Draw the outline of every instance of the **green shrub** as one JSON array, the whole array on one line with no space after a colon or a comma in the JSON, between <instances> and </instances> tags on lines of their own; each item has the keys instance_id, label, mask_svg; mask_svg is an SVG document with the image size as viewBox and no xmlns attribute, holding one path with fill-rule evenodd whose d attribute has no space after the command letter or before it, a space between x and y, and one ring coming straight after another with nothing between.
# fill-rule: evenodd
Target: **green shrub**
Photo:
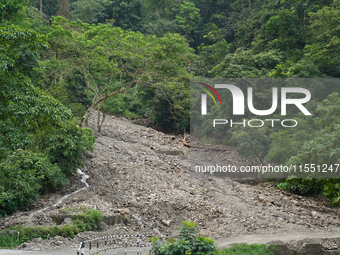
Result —
<instances>
[{"instance_id":1,"label":"green shrub","mask_svg":"<svg viewBox=\"0 0 340 255\"><path fill-rule=\"evenodd\" d=\"M340 205L340 180L336 179L325 179L299 178L289 177L282 183L278 184L278 188L302 195L316 194L320 194L324 196L329 200L332 205Z\"/></svg>"},{"instance_id":2,"label":"green shrub","mask_svg":"<svg viewBox=\"0 0 340 255\"><path fill-rule=\"evenodd\" d=\"M85 232L81 230L76 226L72 226L68 224L67 224L60 230L62 231L58 234L66 238L68 237L72 238L76 237L74 236L80 232Z\"/></svg>"},{"instance_id":3,"label":"green shrub","mask_svg":"<svg viewBox=\"0 0 340 255\"><path fill-rule=\"evenodd\" d=\"M319 180L317 179L312 179L306 178L302 179L300 178L290 177L286 179L284 183L281 183L277 185L278 188L302 195L306 195L311 194L318 192L322 190L322 185L321 185Z\"/></svg>"},{"instance_id":4,"label":"green shrub","mask_svg":"<svg viewBox=\"0 0 340 255\"><path fill-rule=\"evenodd\" d=\"M9 214L21 207L33 202L42 194L62 186L68 184L68 180L57 165L50 162L45 154L39 153L33 153L33 152L20 149L10 153L4 162L0 163L0 216Z\"/></svg>"},{"instance_id":5,"label":"green shrub","mask_svg":"<svg viewBox=\"0 0 340 255\"><path fill-rule=\"evenodd\" d=\"M160 255L228 255L270 255L275 254L275 247L270 245L260 244L244 245L246 244L239 245L235 245L228 249L218 250L214 242L211 238L202 236L197 236L198 231L198 227L196 222L192 222L189 220L183 222L182 226L179 230L179 235L177 240L174 238L170 239L165 243L160 241L157 236L154 238L150 238L152 245L151 254Z\"/></svg>"},{"instance_id":6,"label":"green shrub","mask_svg":"<svg viewBox=\"0 0 340 255\"><path fill-rule=\"evenodd\" d=\"M197 237L198 227L196 222L192 222L189 220L183 222L182 226L179 230L179 235L177 240L173 239L169 239L166 244L162 242L156 237L151 240L153 246L151 250L151 254L162 255L179 255L190 254L194 255L204 254L208 255L213 253L217 249L213 240L210 238L202 236Z\"/></svg>"},{"instance_id":7,"label":"green shrub","mask_svg":"<svg viewBox=\"0 0 340 255\"><path fill-rule=\"evenodd\" d=\"M57 164L65 175L69 175L75 172L75 170L82 162L84 153L87 149L92 151L92 146L96 140L92 135L92 130L87 128L78 128L75 124L73 120L69 120L61 123L59 127L57 128L52 127L52 128L48 130L46 129L39 134L41 138L41 150L46 152L51 163Z\"/></svg>"},{"instance_id":8,"label":"green shrub","mask_svg":"<svg viewBox=\"0 0 340 255\"><path fill-rule=\"evenodd\" d=\"M17 246L32 239L41 237L43 239L48 239L57 236L62 236L66 238L74 238L78 233L86 231L97 230L99 227L102 220L102 213L96 210L92 209L84 209L83 212L75 216L73 222L74 222L74 226L67 224L62 227L54 226L45 227L41 226L24 227L20 226L13 227L8 230L15 230L18 234L9 235L5 234L0 236L0 247L10 247Z\"/></svg>"},{"instance_id":9,"label":"green shrub","mask_svg":"<svg viewBox=\"0 0 340 255\"><path fill-rule=\"evenodd\" d=\"M39 226L25 227L17 226L10 229L18 232L18 235L12 235L10 236L6 234L0 236L0 247L10 247L17 246L32 239L37 238L48 239L57 236L62 236L66 238L73 238L77 234L81 232L76 226L65 225L61 228L54 226L47 227Z\"/></svg>"},{"instance_id":10,"label":"green shrub","mask_svg":"<svg viewBox=\"0 0 340 255\"><path fill-rule=\"evenodd\" d=\"M101 212L98 211L93 209L89 209L77 215L75 219L73 221L75 226L81 231L86 231L97 230L99 227L103 217Z\"/></svg>"},{"instance_id":11,"label":"green shrub","mask_svg":"<svg viewBox=\"0 0 340 255\"><path fill-rule=\"evenodd\" d=\"M4 234L5 235L0 235L0 247L13 247L19 245L21 243L20 240L20 236L19 234L15 234L11 236Z\"/></svg>"}]
</instances>

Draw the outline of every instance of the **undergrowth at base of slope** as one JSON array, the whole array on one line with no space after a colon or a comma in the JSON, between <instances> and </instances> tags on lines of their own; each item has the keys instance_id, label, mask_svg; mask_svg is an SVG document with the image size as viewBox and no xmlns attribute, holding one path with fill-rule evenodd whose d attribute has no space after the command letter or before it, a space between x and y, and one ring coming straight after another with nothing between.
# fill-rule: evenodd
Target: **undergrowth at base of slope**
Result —
<instances>
[{"instance_id":1,"label":"undergrowth at base of slope","mask_svg":"<svg viewBox=\"0 0 340 255\"><path fill-rule=\"evenodd\" d=\"M275 251L275 247L270 245L262 244L252 244L250 245L244 244L240 245L235 245L227 249L224 249L220 251L215 252L214 255L271 255L276 254Z\"/></svg>"},{"instance_id":2,"label":"undergrowth at base of slope","mask_svg":"<svg viewBox=\"0 0 340 255\"><path fill-rule=\"evenodd\" d=\"M165 242L161 241L158 237L150 238L152 245L151 254L154 255L271 255L275 254L276 247L271 245L261 244L254 244L248 245L244 244L240 245L235 245L228 249L218 250L215 241L208 237L198 236L198 227L195 221L188 220L183 222L181 227L179 230L179 234L177 239L173 238L169 239Z\"/></svg>"},{"instance_id":3,"label":"undergrowth at base of slope","mask_svg":"<svg viewBox=\"0 0 340 255\"><path fill-rule=\"evenodd\" d=\"M0 247L12 247L17 246L32 239L37 238L48 239L57 236L61 236L67 238L74 238L78 233L86 231L94 231L98 229L102 220L102 213L93 209L89 209L85 211L76 215L73 220L73 225L66 224L62 227L55 226L51 226L47 227L39 226L26 227L18 226L7 229L5 230L12 230L10 234L6 234L0 235Z\"/></svg>"}]
</instances>

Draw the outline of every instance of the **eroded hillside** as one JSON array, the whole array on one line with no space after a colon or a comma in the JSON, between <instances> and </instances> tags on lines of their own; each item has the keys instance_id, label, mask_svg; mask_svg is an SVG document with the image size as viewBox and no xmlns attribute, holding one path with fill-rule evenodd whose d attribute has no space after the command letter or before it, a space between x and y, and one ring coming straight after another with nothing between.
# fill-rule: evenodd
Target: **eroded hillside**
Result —
<instances>
[{"instance_id":1,"label":"eroded hillside","mask_svg":"<svg viewBox=\"0 0 340 255\"><path fill-rule=\"evenodd\" d=\"M40 199L36 205L24 211L18 211L14 215L0 219L0 229L20 224L24 226L37 225L55 225L56 221L52 219L59 215L59 224L70 222L67 212L83 207L94 208L104 213L104 220L101 231L80 233L74 240L65 240L58 244L52 239L49 247L68 245L75 246L84 238L111 234L146 233L163 237L170 237L176 235L181 222L188 219L198 222L201 234L212 237L217 240L247 234L277 234L336 232L339 228L338 209L330 209L314 200L285 193L265 184L252 185L242 184L230 179L204 178L191 178L189 171L189 148L182 145L182 136L168 135L146 127L134 124L125 118L108 116L104 124L101 135L96 138L94 153L87 153L85 166L80 169L89 176L87 180L89 187L61 201L58 205L54 206L60 197L86 186L78 176L74 176L70 185L54 194L50 194ZM235 151L231 148L220 152L234 164L242 162ZM91 128L95 128L95 116L91 115L88 124ZM31 245L26 245L26 249L33 249ZM207 156L211 153L207 150Z\"/></svg>"}]
</instances>

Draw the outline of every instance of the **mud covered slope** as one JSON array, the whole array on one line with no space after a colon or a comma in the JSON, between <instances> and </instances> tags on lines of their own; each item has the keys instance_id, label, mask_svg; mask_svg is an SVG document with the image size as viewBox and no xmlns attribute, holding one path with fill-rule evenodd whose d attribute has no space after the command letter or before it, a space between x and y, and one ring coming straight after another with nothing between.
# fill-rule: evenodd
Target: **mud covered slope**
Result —
<instances>
[{"instance_id":1,"label":"mud covered slope","mask_svg":"<svg viewBox=\"0 0 340 255\"><path fill-rule=\"evenodd\" d=\"M329 209L310 199L306 199L299 196L285 194L275 188L264 185L253 186L237 182L229 179L201 178L190 178L188 160L189 148L182 146L182 137L168 135L143 126L133 124L128 119L108 116L104 124L101 135L97 136L94 153L87 153L86 164L81 170L90 176L87 181L90 187L65 199L57 206L51 206L63 195L81 188L83 184L75 175L70 186L65 188L58 193L44 197L37 204L38 208L33 208L28 212L18 212L11 216L0 219L0 227L3 228L18 224L29 225L37 224L46 225L56 224L50 217L60 214L61 209L85 206L102 211L105 217L101 233L93 234L79 234L84 238L97 235L129 233L147 233L164 237L174 236L182 221L189 219L198 221L201 234L217 239L225 239L229 237L247 234L259 234L284 233L288 234L296 232L315 233L338 231L340 224L338 217L338 209ZM231 163L242 164L242 161L232 149L221 153L230 158ZM88 124L91 128L95 128L95 116L91 115ZM51 207L39 213L33 213L49 204ZM206 151L208 157L211 152Z\"/></svg>"},{"instance_id":2,"label":"mud covered slope","mask_svg":"<svg viewBox=\"0 0 340 255\"><path fill-rule=\"evenodd\" d=\"M217 238L252 233L268 233L321 231L333 229L338 230L339 222L335 211L318 206L314 203L297 196L288 196L275 189L245 185L228 179L202 178L195 179L190 177L188 159L189 149L183 146L181 142L182 137L169 136L149 128L132 124L127 119L110 117L107 121L100 137L96 139L95 152L87 162L87 172L92 178L88 181L93 191L102 202L97 204L98 208L104 211L119 205L129 208L133 219L132 228L137 230L141 228L151 229L164 235L170 234L177 229L183 220L190 219L197 221L201 227L201 233ZM233 150L226 152L233 164L242 162ZM94 127L94 119L90 119L89 126ZM207 158L211 152L207 151Z\"/></svg>"}]
</instances>

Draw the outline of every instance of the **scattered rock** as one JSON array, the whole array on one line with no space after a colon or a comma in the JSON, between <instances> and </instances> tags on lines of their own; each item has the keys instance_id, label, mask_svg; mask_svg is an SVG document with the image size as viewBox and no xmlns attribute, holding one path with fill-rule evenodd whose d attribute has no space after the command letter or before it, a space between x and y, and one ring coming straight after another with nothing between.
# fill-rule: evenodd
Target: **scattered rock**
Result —
<instances>
[{"instance_id":1,"label":"scattered rock","mask_svg":"<svg viewBox=\"0 0 340 255\"><path fill-rule=\"evenodd\" d=\"M70 218L65 218L63 224L64 225L68 224L69 225L73 225L73 220Z\"/></svg>"},{"instance_id":2,"label":"scattered rock","mask_svg":"<svg viewBox=\"0 0 340 255\"><path fill-rule=\"evenodd\" d=\"M161 220L161 223L166 226L169 227L171 222L171 220Z\"/></svg>"},{"instance_id":3,"label":"scattered rock","mask_svg":"<svg viewBox=\"0 0 340 255\"><path fill-rule=\"evenodd\" d=\"M100 230L106 231L110 228L109 227L106 223L102 221L100 224Z\"/></svg>"},{"instance_id":4,"label":"scattered rock","mask_svg":"<svg viewBox=\"0 0 340 255\"><path fill-rule=\"evenodd\" d=\"M125 214L130 214L130 210L127 208L125 208L122 212Z\"/></svg>"},{"instance_id":5,"label":"scattered rock","mask_svg":"<svg viewBox=\"0 0 340 255\"><path fill-rule=\"evenodd\" d=\"M313 217L317 217L318 213L316 211L312 211L311 213Z\"/></svg>"}]
</instances>

